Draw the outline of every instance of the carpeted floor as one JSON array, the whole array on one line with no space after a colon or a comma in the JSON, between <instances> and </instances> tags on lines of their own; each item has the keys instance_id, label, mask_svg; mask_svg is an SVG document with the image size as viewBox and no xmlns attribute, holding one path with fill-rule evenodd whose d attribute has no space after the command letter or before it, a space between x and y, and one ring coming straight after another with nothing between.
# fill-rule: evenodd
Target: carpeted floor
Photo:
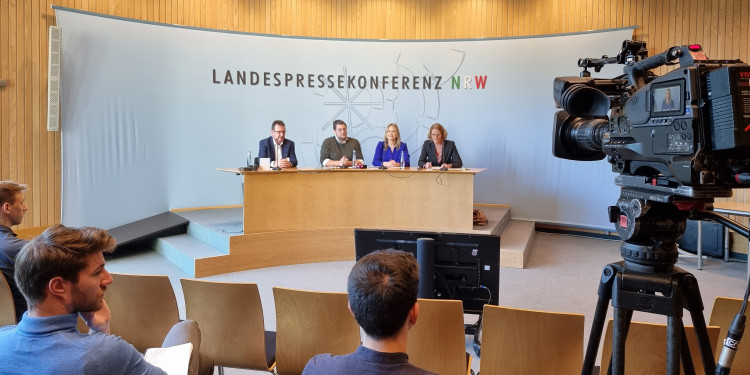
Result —
<instances>
[{"instance_id":1,"label":"carpeted floor","mask_svg":"<svg viewBox=\"0 0 750 375\"><path fill-rule=\"evenodd\" d=\"M566 235L537 232L532 247L532 253L526 269L502 268L500 272L500 288L499 305L509 307L585 314L586 318L585 342L589 341L588 335L597 299L597 290L602 267L609 263L621 260L619 253L619 241L613 241ZM346 288L346 278L354 262L331 262L280 267L239 272L208 277L207 280L254 282L258 284L263 305L266 329L275 330L275 314L272 291L273 286L312 290L345 292ZM747 267L745 263L727 262L711 258L704 263L704 270L696 270L696 259L681 256L677 265L696 276L699 283L705 307L704 314L707 321L716 296L742 298L746 283ZM146 250L117 255L108 260L107 268L111 273L162 274L169 276L176 293L181 314L184 318L184 303L179 279L186 276L154 251ZM632 320L659 323L666 323L666 317L636 312ZM472 366L476 372L480 367L480 359L476 357L470 345L471 337L467 336L467 350L475 357ZM253 374L257 372L226 368L225 374ZM473 323L477 317L473 315L466 315L465 320ZM608 320L612 315L611 307L608 311ZM684 324L692 324L687 316Z\"/></svg>"}]
</instances>

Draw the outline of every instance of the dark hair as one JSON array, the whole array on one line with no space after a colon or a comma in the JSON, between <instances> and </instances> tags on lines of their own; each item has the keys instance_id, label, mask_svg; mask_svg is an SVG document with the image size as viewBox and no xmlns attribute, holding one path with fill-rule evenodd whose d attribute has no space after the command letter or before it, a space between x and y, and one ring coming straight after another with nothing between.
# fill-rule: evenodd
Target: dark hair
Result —
<instances>
[{"instance_id":1,"label":"dark hair","mask_svg":"<svg viewBox=\"0 0 750 375\"><path fill-rule=\"evenodd\" d=\"M276 120L272 122L271 130L274 130L276 125L280 125L285 127L285 123L281 120Z\"/></svg>"},{"instance_id":2,"label":"dark hair","mask_svg":"<svg viewBox=\"0 0 750 375\"><path fill-rule=\"evenodd\" d=\"M18 192L22 192L27 189L27 185L23 184L19 184L11 181L0 181L0 205L6 203L15 204L16 195Z\"/></svg>"},{"instance_id":3,"label":"dark hair","mask_svg":"<svg viewBox=\"0 0 750 375\"><path fill-rule=\"evenodd\" d=\"M356 321L371 338L380 339L391 337L396 334L405 322L411 309L417 301L419 278L417 259L410 253L396 250L381 250L369 254L361 258L354 266L349 275L347 287L349 302Z\"/></svg>"},{"instance_id":4,"label":"dark hair","mask_svg":"<svg viewBox=\"0 0 750 375\"><path fill-rule=\"evenodd\" d=\"M334 132L336 129L338 124L339 125L345 125L343 126L347 127L347 124L342 120L338 119L333 121L333 126Z\"/></svg>"},{"instance_id":5,"label":"dark hair","mask_svg":"<svg viewBox=\"0 0 750 375\"><path fill-rule=\"evenodd\" d=\"M25 245L16 257L15 276L16 283L30 306L43 301L46 295L47 285L51 279L58 276L73 283L77 282L80 271L86 267L88 256L100 252L112 252L116 245L116 241L106 230L90 227L72 228L57 224L47 229L40 235Z\"/></svg>"}]
</instances>

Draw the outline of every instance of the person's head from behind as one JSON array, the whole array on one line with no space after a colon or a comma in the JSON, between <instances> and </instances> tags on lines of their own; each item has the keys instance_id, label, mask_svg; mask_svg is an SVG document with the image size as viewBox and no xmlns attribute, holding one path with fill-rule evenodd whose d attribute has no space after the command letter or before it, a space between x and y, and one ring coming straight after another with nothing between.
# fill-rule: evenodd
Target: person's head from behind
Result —
<instances>
[{"instance_id":1,"label":"person's head from behind","mask_svg":"<svg viewBox=\"0 0 750 375\"><path fill-rule=\"evenodd\" d=\"M387 147L391 144L397 148L400 146L401 141L400 136L400 132L398 126L394 123L390 123L386 128L384 139L384 146Z\"/></svg>"},{"instance_id":2,"label":"person's head from behind","mask_svg":"<svg viewBox=\"0 0 750 375\"><path fill-rule=\"evenodd\" d=\"M21 224L24 215L28 208L25 202L24 192L27 188L27 185L17 183L10 181L0 181L0 224L11 226Z\"/></svg>"},{"instance_id":3,"label":"person's head from behind","mask_svg":"<svg viewBox=\"0 0 750 375\"><path fill-rule=\"evenodd\" d=\"M347 126L345 122L339 119L333 121L333 127L335 135L339 142L345 142L347 139Z\"/></svg>"},{"instance_id":4,"label":"person's head from behind","mask_svg":"<svg viewBox=\"0 0 750 375\"><path fill-rule=\"evenodd\" d=\"M391 337L397 334L408 320L411 325L415 324L418 311L417 300L419 277L417 261L413 255L406 252L394 250L381 250L369 254L361 258L354 266L349 275L347 287L350 308L356 320L368 336L378 340Z\"/></svg>"},{"instance_id":5,"label":"person's head from behind","mask_svg":"<svg viewBox=\"0 0 750 375\"><path fill-rule=\"evenodd\" d=\"M428 134L428 139L432 140L433 143L438 144L442 144L445 139L447 139L447 132L445 128L439 123L434 123L430 128Z\"/></svg>"},{"instance_id":6,"label":"person's head from behind","mask_svg":"<svg viewBox=\"0 0 750 375\"><path fill-rule=\"evenodd\" d=\"M49 228L26 244L16 258L15 277L16 282L32 310L49 299L64 306L67 313L96 311L102 308L105 289L112 281L112 277L104 267L103 253L113 251L117 241L105 230L91 227L71 228L58 224Z\"/></svg>"}]
</instances>

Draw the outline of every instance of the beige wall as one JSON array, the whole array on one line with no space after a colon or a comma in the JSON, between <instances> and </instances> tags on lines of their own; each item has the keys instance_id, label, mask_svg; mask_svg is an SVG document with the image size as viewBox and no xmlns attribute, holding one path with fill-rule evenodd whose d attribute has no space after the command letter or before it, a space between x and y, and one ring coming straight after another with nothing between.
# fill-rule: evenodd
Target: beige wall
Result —
<instances>
[{"instance_id":1,"label":"beige wall","mask_svg":"<svg viewBox=\"0 0 750 375\"><path fill-rule=\"evenodd\" d=\"M136 19L201 27L261 33L321 37L407 39L440 39L502 37L572 32L637 25L635 37L647 41L651 54L660 52L673 45L700 43L710 58L738 58L749 62L750 27L745 23L750 17L750 6L746 0L406 0L68 0L0 0L0 79L8 80L8 85L0 88L0 178L27 183L31 188L27 195L30 207L22 227L46 226L58 222L60 214L60 134L46 131L47 81L47 47L48 27L54 24L54 5ZM732 200L750 201L750 193L740 189ZM620 46L613 46L606 54L615 54Z\"/></svg>"}]
</instances>

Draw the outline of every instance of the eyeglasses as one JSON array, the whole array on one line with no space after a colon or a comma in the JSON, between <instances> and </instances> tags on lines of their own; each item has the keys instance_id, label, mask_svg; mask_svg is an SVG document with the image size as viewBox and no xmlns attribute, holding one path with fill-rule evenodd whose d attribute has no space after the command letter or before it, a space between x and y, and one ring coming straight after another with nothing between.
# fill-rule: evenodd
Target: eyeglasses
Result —
<instances>
[{"instance_id":1,"label":"eyeglasses","mask_svg":"<svg viewBox=\"0 0 750 375\"><path fill-rule=\"evenodd\" d=\"M281 133L285 134L287 132L284 130L279 131L273 130L273 132L279 134L277 133Z\"/></svg>"}]
</instances>

